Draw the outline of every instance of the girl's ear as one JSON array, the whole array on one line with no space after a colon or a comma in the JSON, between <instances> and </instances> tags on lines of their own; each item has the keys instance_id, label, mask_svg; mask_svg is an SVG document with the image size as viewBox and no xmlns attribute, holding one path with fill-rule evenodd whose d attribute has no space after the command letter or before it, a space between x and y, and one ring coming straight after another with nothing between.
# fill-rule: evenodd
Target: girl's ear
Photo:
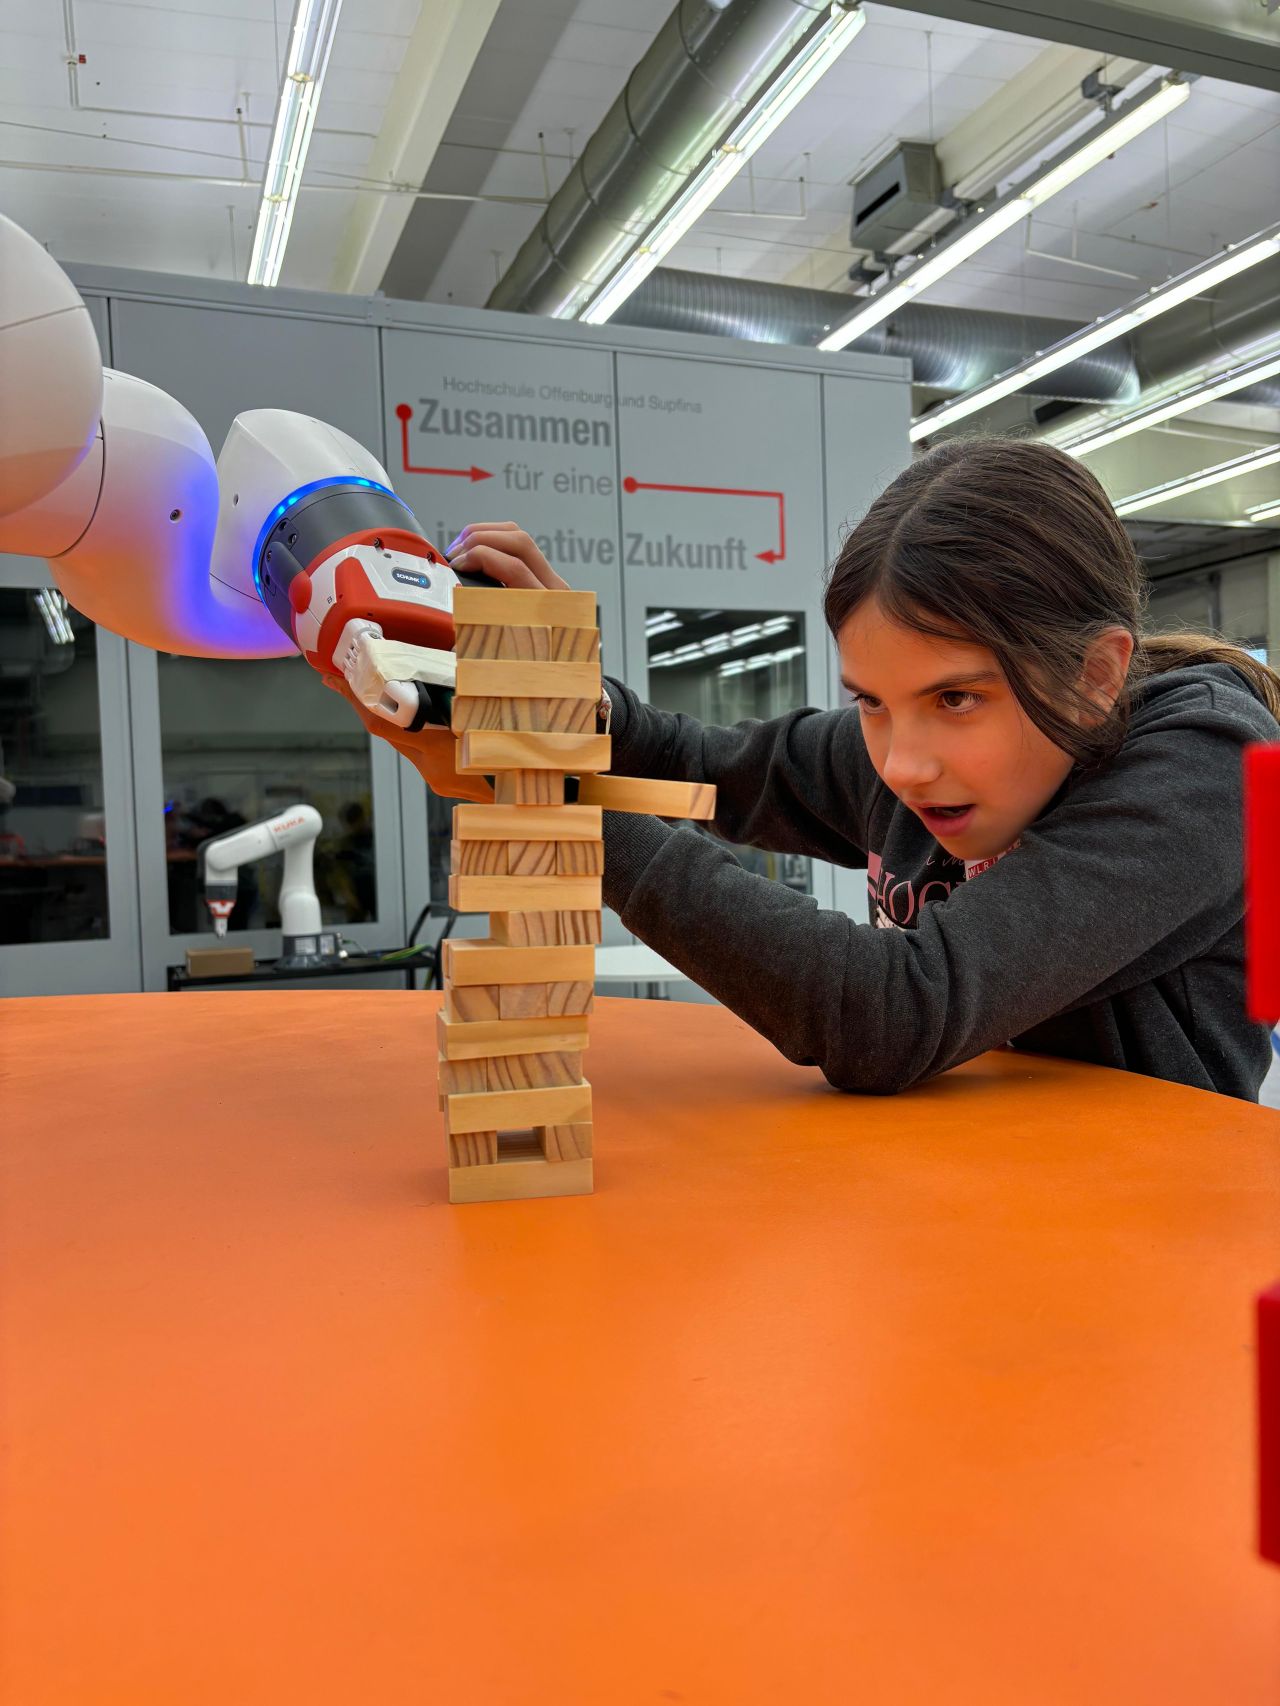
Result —
<instances>
[{"instance_id":1,"label":"girl's ear","mask_svg":"<svg viewBox=\"0 0 1280 1706\"><path fill-rule=\"evenodd\" d=\"M1093 715L1084 717L1087 723L1101 723L1109 715L1124 685L1134 649L1134 636L1127 630L1118 626L1107 629L1093 641L1087 653L1080 680L1081 690L1096 709Z\"/></svg>"}]
</instances>

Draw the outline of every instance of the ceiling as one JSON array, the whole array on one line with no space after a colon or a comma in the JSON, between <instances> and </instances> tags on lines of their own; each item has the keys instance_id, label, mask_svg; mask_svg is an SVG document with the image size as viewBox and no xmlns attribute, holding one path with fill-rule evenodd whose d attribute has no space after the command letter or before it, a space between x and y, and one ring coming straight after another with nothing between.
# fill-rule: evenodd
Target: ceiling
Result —
<instances>
[{"instance_id":1,"label":"ceiling","mask_svg":"<svg viewBox=\"0 0 1280 1706\"><path fill-rule=\"evenodd\" d=\"M396 295L482 305L673 5L662 0L345 0L281 281L302 288L382 289ZM0 15L0 205L64 259L220 278L245 277L292 0L4 0ZM1065 49L1035 37L871 2L866 29L821 83L762 146L752 165L669 255L671 266L847 291L851 181L900 139L945 142L965 120L980 127L1011 82ZM1180 110L1091 172L1021 230L998 240L931 290L926 300L1084 321L1280 216L1280 92L1202 76ZM1208 465L1224 456L1221 442L1192 443L1180 436L1142 434L1140 460ZM1238 430L1245 445L1280 436L1280 411L1253 410ZM1202 502L1188 520L1226 518ZM1109 62L1100 50L1087 58L1105 73Z\"/></svg>"}]
</instances>

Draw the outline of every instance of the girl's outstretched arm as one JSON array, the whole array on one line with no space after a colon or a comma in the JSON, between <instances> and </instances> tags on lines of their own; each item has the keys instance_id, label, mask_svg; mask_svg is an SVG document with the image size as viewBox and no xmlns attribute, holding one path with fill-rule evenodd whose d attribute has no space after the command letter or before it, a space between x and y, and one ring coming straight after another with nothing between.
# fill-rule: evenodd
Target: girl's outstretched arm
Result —
<instances>
[{"instance_id":1,"label":"girl's outstretched arm","mask_svg":"<svg viewBox=\"0 0 1280 1706\"><path fill-rule=\"evenodd\" d=\"M1241 745L1275 728L1254 700L1258 728L1249 731L1240 714L1218 718L1202 686L1177 695L1180 706L1143 731L1102 774L1075 780L998 864L921 908L914 929L872 928L745 870L713 839L647 819L605 813L605 897L626 926L798 1063L817 1066L837 1089L894 1093L1018 1037L1029 1047L1113 1063L1242 1095L1241 1055L1244 1020L1239 932L1242 915ZM875 814L877 843L927 834L900 805Z\"/></svg>"}]
</instances>

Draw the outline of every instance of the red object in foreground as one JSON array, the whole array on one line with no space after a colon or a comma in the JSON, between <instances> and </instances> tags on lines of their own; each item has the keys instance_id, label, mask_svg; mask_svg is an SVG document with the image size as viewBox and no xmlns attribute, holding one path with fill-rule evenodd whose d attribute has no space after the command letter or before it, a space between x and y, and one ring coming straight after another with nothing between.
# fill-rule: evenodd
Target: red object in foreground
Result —
<instances>
[{"instance_id":1,"label":"red object in foreground","mask_svg":"<svg viewBox=\"0 0 1280 1706\"><path fill-rule=\"evenodd\" d=\"M1280 1281L1257 1298L1258 1462L1258 1541L1260 1554L1270 1562L1280 1564Z\"/></svg>"},{"instance_id":2,"label":"red object in foreground","mask_svg":"<svg viewBox=\"0 0 1280 1706\"><path fill-rule=\"evenodd\" d=\"M1245 749L1245 780L1246 996L1249 1017L1273 1025L1280 1021L1280 884L1276 880L1280 858L1280 744L1256 744Z\"/></svg>"}]
</instances>

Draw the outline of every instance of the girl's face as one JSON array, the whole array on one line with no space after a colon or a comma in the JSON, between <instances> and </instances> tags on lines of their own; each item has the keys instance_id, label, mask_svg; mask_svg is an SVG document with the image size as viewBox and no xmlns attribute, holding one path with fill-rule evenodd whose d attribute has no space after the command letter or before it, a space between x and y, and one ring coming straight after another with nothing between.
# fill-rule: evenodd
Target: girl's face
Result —
<instances>
[{"instance_id":1,"label":"girl's face","mask_svg":"<svg viewBox=\"0 0 1280 1706\"><path fill-rule=\"evenodd\" d=\"M928 637L893 622L872 598L853 611L837 637L844 684L855 695L868 752L881 779L916 814L945 849L966 861L992 857L1008 849L1055 795L1072 768L1072 759L1035 727L1016 700L991 652L979 645Z\"/></svg>"}]
</instances>

